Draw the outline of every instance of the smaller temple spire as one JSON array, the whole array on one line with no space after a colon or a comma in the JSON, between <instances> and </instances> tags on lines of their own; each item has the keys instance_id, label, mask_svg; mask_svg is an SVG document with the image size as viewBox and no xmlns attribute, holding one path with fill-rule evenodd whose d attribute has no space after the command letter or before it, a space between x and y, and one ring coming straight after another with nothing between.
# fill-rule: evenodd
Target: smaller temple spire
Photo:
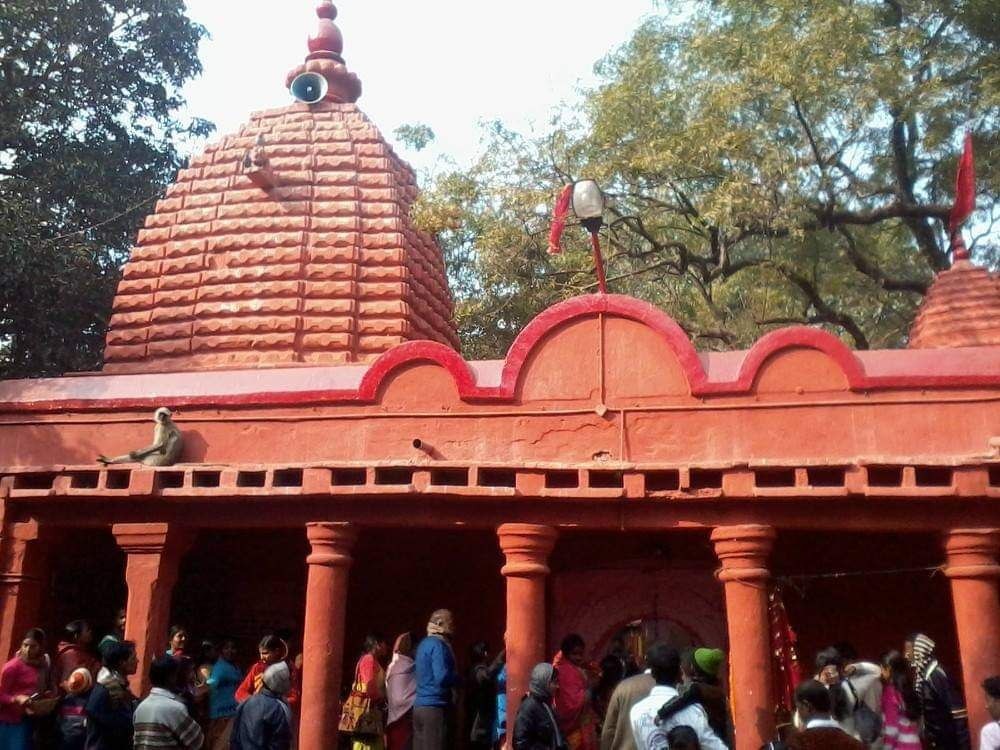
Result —
<instances>
[{"instance_id":1,"label":"smaller temple spire","mask_svg":"<svg viewBox=\"0 0 1000 750\"><path fill-rule=\"evenodd\" d=\"M319 20L317 33L308 38L308 46L310 53L306 60L323 59L333 59L343 63L343 38L341 32L334 22L337 16L337 9L331 0L322 0L315 10Z\"/></svg>"}]
</instances>

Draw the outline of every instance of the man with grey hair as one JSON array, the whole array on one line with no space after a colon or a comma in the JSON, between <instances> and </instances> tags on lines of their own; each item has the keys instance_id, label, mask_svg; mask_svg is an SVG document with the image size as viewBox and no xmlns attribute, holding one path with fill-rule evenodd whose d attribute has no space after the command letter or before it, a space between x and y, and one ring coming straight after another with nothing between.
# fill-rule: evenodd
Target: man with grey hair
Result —
<instances>
[{"instance_id":1,"label":"man with grey hair","mask_svg":"<svg viewBox=\"0 0 1000 750\"><path fill-rule=\"evenodd\" d=\"M451 642L454 632L454 617L448 609L439 609L432 613L427 628L427 637L421 641L416 651L415 668L417 685L413 717L414 733L412 750L444 750L450 746L449 733L453 716L454 698L453 694L460 682L456 667L456 662Z\"/></svg>"},{"instance_id":2,"label":"man with grey hair","mask_svg":"<svg viewBox=\"0 0 1000 750\"><path fill-rule=\"evenodd\" d=\"M268 667L263 674L263 685L261 690L239 705L232 725L230 745L231 750L291 750L291 711L285 699L291 688L291 675L287 662L281 661Z\"/></svg>"}]
</instances>

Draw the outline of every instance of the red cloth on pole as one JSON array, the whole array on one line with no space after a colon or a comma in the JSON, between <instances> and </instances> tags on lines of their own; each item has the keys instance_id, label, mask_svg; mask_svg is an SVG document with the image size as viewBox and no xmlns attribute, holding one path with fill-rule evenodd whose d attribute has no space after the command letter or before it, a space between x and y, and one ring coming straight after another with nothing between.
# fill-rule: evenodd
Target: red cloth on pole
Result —
<instances>
[{"instance_id":1,"label":"red cloth on pole","mask_svg":"<svg viewBox=\"0 0 1000 750\"><path fill-rule=\"evenodd\" d=\"M553 220L550 231L548 250L548 254L559 254L562 252L561 243L561 237L568 219L570 204L572 199L573 185L569 184L562 189L557 199L553 213Z\"/></svg>"},{"instance_id":2,"label":"red cloth on pole","mask_svg":"<svg viewBox=\"0 0 1000 750\"><path fill-rule=\"evenodd\" d=\"M802 679L796 648L797 637L791 626L784 604L781 589L775 585L769 593L769 614L771 629L772 653L772 672L777 712L790 716L795 711L794 691Z\"/></svg>"},{"instance_id":3,"label":"red cloth on pole","mask_svg":"<svg viewBox=\"0 0 1000 750\"><path fill-rule=\"evenodd\" d=\"M962 155L959 162L956 178L955 202L952 208L949 220L949 229L953 236L960 226L974 210L976 193L973 154L973 145L971 133L966 133Z\"/></svg>"}]
</instances>

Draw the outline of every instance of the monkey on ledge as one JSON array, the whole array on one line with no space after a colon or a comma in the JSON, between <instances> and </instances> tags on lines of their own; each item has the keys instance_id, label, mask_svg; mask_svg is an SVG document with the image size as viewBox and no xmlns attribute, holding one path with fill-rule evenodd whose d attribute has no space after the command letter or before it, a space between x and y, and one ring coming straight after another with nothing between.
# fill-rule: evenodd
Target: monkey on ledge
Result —
<instances>
[{"instance_id":1,"label":"monkey on ledge","mask_svg":"<svg viewBox=\"0 0 1000 750\"><path fill-rule=\"evenodd\" d=\"M126 454L110 458L103 455L97 456L97 461L104 464L132 463L137 462L147 466L170 466L176 463L180 456L182 447L182 434L172 420L172 413L167 407L161 407L154 412L154 420L156 424L154 431L153 444L147 447L132 451Z\"/></svg>"}]
</instances>

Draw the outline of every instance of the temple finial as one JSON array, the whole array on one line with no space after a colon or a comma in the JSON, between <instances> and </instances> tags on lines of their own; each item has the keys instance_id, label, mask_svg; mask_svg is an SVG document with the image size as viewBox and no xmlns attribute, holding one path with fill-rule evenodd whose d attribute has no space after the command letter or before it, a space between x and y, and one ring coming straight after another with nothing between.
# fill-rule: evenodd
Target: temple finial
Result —
<instances>
[{"instance_id":1,"label":"temple finial","mask_svg":"<svg viewBox=\"0 0 1000 750\"><path fill-rule=\"evenodd\" d=\"M321 59L333 59L342 62L343 42L342 34L334 22L337 16L337 9L331 0L322 0L315 10L319 19L318 31L308 39L309 54L306 60Z\"/></svg>"},{"instance_id":2,"label":"temple finial","mask_svg":"<svg viewBox=\"0 0 1000 750\"><path fill-rule=\"evenodd\" d=\"M306 105L318 105L324 102L333 103L354 103L360 97L362 88L359 78L348 70L342 56L343 48L343 38L340 30L334 21L339 13L332 0L321 0L316 9L318 20L318 30L307 39L309 52L304 62L289 72L286 78L286 86L291 88L298 78L300 85L291 95ZM321 78L325 80L325 84L315 79ZM312 74L311 78L305 74Z\"/></svg>"}]
</instances>

